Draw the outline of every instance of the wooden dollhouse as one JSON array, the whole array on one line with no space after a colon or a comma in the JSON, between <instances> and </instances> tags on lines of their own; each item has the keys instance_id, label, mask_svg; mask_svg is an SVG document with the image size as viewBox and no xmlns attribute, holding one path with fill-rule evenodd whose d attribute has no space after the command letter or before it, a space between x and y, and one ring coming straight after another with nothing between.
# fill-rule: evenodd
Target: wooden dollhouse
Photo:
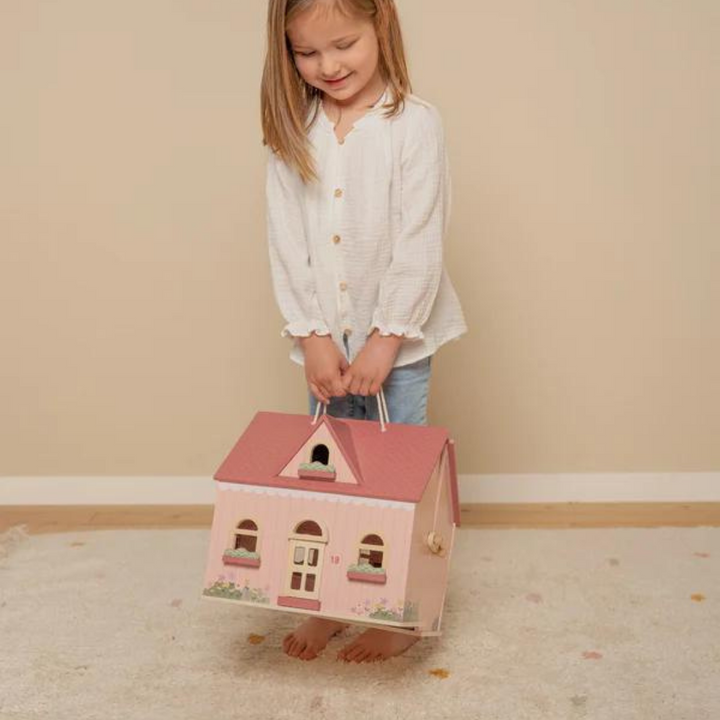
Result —
<instances>
[{"instance_id":1,"label":"wooden dollhouse","mask_svg":"<svg viewBox=\"0 0 720 720\"><path fill-rule=\"evenodd\" d=\"M380 427L377 422L258 411L215 475L216 497L203 597L384 627L424 635L439 635L454 533L460 521L454 445L444 428L389 423Z\"/></svg>"}]
</instances>

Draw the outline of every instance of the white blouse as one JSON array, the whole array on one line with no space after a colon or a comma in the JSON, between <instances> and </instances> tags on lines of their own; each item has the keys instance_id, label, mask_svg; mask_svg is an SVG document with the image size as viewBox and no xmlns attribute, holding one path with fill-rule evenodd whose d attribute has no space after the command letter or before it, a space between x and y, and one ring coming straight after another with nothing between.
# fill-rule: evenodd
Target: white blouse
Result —
<instances>
[{"instance_id":1,"label":"white blouse","mask_svg":"<svg viewBox=\"0 0 720 720\"><path fill-rule=\"evenodd\" d=\"M309 134L320 181L303 184L298 173L269 151L266 188L269 253L274 293L281 313L287 322L280 335L294 339L289 358L302 366L305 358L297 337L330 334L344 355L343 335L348 335L349 361L353 361L375 327L383 334L405 335L393 366L406 365L433 354L441 345L468 331L460 304L443 264L442 247L451 208L451 184L441 116L432 105L414 95L407 96L403 113L393 118L383 118L381 105L391 99L389 87L369 112L360 118L341 142L335 134L333 125L322 108Z\"/></svg>"}]
</instances>

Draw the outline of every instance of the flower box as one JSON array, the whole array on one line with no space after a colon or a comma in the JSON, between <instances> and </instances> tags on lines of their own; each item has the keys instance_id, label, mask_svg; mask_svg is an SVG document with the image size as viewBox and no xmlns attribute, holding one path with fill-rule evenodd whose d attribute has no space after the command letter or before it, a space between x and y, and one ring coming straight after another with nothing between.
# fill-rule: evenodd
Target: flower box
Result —
<instances>
[{"instance_id":1,"label":"flower box","mask_svg":"<svg viewBox=\"0 0 720 720\"><path fill-rule=\"evenodd\" d=\"M333 471L328 471L308 470L300 469L298 472L299 477L305 479L328 480L335 480L337 474Z\"/></svg>"},{"instance_id":2,"label":"flower box","mask_svg":"<svg viewBox=\"0 0 720 720\"><path fill-rule=\"evenodd\" d=\"M363 565L351 565L347 571L347 578L352 581L366 582L378 584L386 584L387 580L385 570L380 568L374 568L373 566Z\"/></svg>"},{"instance_id":3,"label":"flower box","mask_svg":"<svg viewBox=\"0 0 720 720\"><path fill-rule=\"evenodd\" d=\"M244 550L236 550L228 549L223 554L222 560L225 565L230 565L259 568L260 566L260 556L256 553L251 552Z\"/></svg>"},{"instance_id":4,"label":"flower box","mask_svg":"<svg viewBox=\"0 0 720 720\"><path fill-rule=\"evenodd\" d=\"M328 480L335 480L336 476L336 472L333 465L328 465L318 462L314 462L312 463L301 463L298 469L298 474L299 478L307 479Z\"/></svg>"}]
</instances>

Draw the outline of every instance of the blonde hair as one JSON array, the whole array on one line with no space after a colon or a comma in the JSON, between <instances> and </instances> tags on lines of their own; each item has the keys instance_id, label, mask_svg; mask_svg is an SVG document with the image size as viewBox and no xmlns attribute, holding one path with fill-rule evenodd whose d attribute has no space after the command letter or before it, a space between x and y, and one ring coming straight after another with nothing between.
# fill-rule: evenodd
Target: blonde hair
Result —
<instances>
[{"instance_id":1,"label":"blonde hair","mask_svg":"<svg viewBox=\"0 0 720 720\"><path fill-rule=\"evenodd\" d=\"M313 7L319 0L269 0L267 23L267 52L263 71L261 89L261 113L263 136L263 145L267 146L289 165L296 169L304 182L318 179L312 158L308 133L317 118L320 107L321 91L305 82L297 70L286 32L287 27L297 15ZM382 78L388 86L392 100L381 107L386 108L385 117L393 117L403 110L405 96L412 92L408 74L399 20L394 0L332 0L332 7L349 16L364 16L372 19L379 45L379 69Z\"/></svg>"}]
</instances>

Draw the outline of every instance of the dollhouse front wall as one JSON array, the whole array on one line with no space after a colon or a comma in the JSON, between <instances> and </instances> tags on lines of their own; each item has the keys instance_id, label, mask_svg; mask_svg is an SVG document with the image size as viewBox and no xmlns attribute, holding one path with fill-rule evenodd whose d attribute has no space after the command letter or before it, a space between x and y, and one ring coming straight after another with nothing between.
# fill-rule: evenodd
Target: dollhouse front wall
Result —
<instances>
[{"instance_id":1,"label":"dollhouse front wall","mask_svg":"<svg viewBox=\"0 0 720 720\"><path fill-rule=\"evenodd\" d=\"M244 596L272 607L286 592L286 582L291 572L289 554L289 538L301 522L311 520L323 527L327 542L323 544L318 596L320 607L318 613L369 621L395 619L402 620L414 508L414 504L322 493L218 482L205 583L206 590L219 582L244 591ZM379 535L383 541L383 562L386 576L384 584L365 580L349 580L348 566L358 563L359 546L364 537L371 534ZM224 550L234 547L235 528L244 520L251 520L258 526L257 547L259 567L231 565L223 561Z\"/></svg>"}]
</instances>

